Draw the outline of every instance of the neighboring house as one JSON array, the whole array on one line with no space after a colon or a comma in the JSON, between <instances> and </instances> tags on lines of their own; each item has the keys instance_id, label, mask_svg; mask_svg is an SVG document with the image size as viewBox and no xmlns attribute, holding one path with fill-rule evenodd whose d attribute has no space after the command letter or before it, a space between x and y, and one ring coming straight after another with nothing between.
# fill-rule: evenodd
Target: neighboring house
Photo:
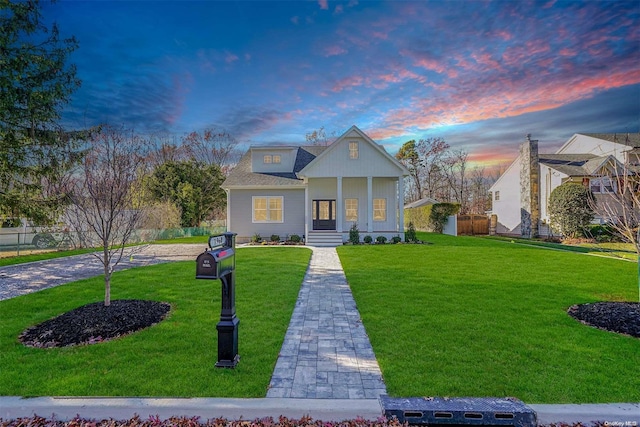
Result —
<instances>
[{"instance_id":1,"label":"neighboring house","mask_svg":"<svg viewBox=\"0 0 640 427\"><path fill-rule=\"evenodd\" d=\"M352 127L329 146L251 146L221 186L227 192L227 229L237 234L237 242L247 242L256 234L267 240L274 234L283 239L293 234L303 236L310 245L338 245L348 240L349 231L353 224L357 225L362 239L364 235L392 237L399 235L404 239L403 212L404 177L409 175L408 170L356 126Z\"/></svg>"},{"instance_id":2,"label":"neighboring house","mask_svg":"<svg viewBox=\"0 0 640 427\"><path fill-rule=\"evenodd\" d=\"M490 189L492 196L492 214L497 215L497 233L519 235L525 237L546 236L550 235L548 204L550 194L556 187L568 181L580 183L590 188L599 202L603 202L610 192L616 188L617 182L608 177L614 175L614 169L621 168L623 163L636 165L640 146L640 134L574 134L555 154L538 154L538 140L532 140L528 134L526 140L520 147L520 154ZM598 222L605 222L607 218L595 217Z\"/></svg>"}]
</instances>

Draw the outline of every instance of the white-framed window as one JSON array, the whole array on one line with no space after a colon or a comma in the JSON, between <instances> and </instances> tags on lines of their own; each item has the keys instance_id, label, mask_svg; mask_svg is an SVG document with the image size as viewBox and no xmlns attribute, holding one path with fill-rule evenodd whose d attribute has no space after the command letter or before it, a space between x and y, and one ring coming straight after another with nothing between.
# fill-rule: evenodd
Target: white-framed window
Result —
<instances>
[{"instance_id":1,"label":"white-framed window","mask_svg":"<svg viewBox=\"0 0 640 427\"><path fill-rule=\"evenodd\" d=\"M263 158L263 163L267 164L271 164L273 159L272 160L272 155L264 155Z\"/></svg>"},{"instance_id":2,"label":"white-framed window","mask_svg":"<svg viewBox=\"0 0 640 427\"><path fill-rule=\"evenodd\" d=\"M380 199L374 199L373 202L373 220L376 221L385 221L386 219L386 199L382 198L378 198Z\"/></svg>"},{"instance_id":3,"label":"white-framed window","mask_svg":"<svg viewBox=\"0 0 640 427\"><path fill-rule=\"evenodd\" d=\"M283 196L254 196L252 199L252 222L257 223L271 222L282 223L283 221Z\"/></svg>"},{"instance_id":4,"label":"white-framed window","mask_svg":"<svg viewBox=\"0 0 640 427\"><path fill-rule=\"evenodd\" d=\"M608 177L601 177L599 178L591 178L589 187L592 193L612 193L616 191L617 186L614 180Z\"/></svg>"},{"instance_id":5,"label":"white-framed window","mask_svg":"<svg viewBox=\"0 0 640 427\"><path fill-rule=\"evenodd\" d=\"M500 199L500 191L495 191L494 194L494 199L495 201L499 201Z\"/></svg>"},{"instance_id":6,"label":"white-framed window","mask_svg":"<svg viewBox=\"0 0 640 427\"><path fill-rule=\"evenodd\" d=\"M352 159L358 159L359 153L358 141L352 141L350 142L349 143L349 158Z\"/></svg>"},{"instance_id":7,"label":"white-framed window","mask_svg":"<svg viewBox=\"0 0 640 427\"><path fill-rule=\"evenodd\" d=\"M272 158L274 164L278 164L281 163L281 156L279 155L273 155Z\"/></svg>"},{"instance_id":8,"label":"white-framed window","mask_svg":"<svg viewBox=\"0 0 640 427\"><path fill-rule=\"evenodd\" d=\"M358 199L345 199L345 220L350 222L354 222L358 220Z\"/></svg>"}]
</instances>

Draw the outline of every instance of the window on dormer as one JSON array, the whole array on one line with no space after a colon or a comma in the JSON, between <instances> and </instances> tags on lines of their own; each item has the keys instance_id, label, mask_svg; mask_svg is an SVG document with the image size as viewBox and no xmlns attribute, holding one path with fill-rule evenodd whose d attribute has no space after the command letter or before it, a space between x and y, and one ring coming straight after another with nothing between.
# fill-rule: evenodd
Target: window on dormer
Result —
<instances>
[{"instance_id":1,"label":"window on dormer","mask_svg":"<svg viewBox=\"0 0 640 427\"><path fill-rule=\"evenodd\" d=\"M272 162L272 156L270 155L264 155L263 159L263 163L267 164L271 164Z\"/></svg>"},{"instance_id":2,"label":"window on dormer","mask_svg":"<svg viewBox=\"0 0 640 427\"><path fill-rule=\"evenodd\" d=\"M349 142L349 158L352 159L358 159L358 154L359 156L358 149L358 142L354 142Z\"/></svg>"},{"instance_id":3,"label":"window on dormer","mask_svg":"<svg viewBox=\"0 0 640 427\"><path fill-rule=\"evenodd\" d=\"M279 155L273 155L272 158L274 164L278 164L281 163L281 156Z\"/></svg>"}]
</instances>

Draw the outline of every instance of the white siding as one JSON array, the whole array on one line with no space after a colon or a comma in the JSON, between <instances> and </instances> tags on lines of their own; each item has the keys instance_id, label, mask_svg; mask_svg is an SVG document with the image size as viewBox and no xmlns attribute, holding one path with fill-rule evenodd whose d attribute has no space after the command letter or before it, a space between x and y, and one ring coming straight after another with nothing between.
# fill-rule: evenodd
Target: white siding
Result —
<instances>
[{"instance_id":1,"label":"white siding","mask_svg":"<svg viewBox=\"0 0 640 427\"><path fill-rule=\"evenodd\" d=\"M238 234L237 239L239 243L248 241L256 232L267 239L273 234L278 234L283 240L287 235L296 234L301 236L305 233L304 228L304 189L272 189L270 190L230 190L228 201L232 215L229 219L229 231ZM252 223L252 200L253 196L283 196L283 223Z\"/></svg>"},{"instance_id":2,"label":"white siding","mask_svg":"<svg viewBox=\"0 0 640 427\"><path fill-rule=\"evenodd\" d=\"M358 199L358 218L357 225L359 230L367 230L367 215L368 211L367 194L367 178L343 178L343 199ZM342 231L348 231L353 224L353 222L344 220L344 211L343 214L343 222L341 228ZM344 208L344 202L343 204L343 210Z\"/></svg>"},{"instance_id":3,"label":"white siding","mask_svg":"<svg viewBox=\"0 0 640 427\"><path fill-rule=\"evenodd\" d=\"M520 173L521 169L519 155L498 180L491 188L492 197L493 197L492 213L497 215L497 233L515 234L520 232L521 213L520 212ZM499 192L499 200L496 200L496 193Z\"/></svg>"},{"instance_id":4,"label":"white siding","mask_svg":"<svg viewBox=\"0 0 640 427\"><path fill-rule=\"evenodd\" d=\"M396 186L397 180L388 178L373 178L373 199L377 199L381 198L386 199L386 217L385 221L373 221L373 232L380 231L395 231L397 222L397 204L395 196L396 194Z\"/></svg>"},{"instance_id":5,"label":"white siding","mask_svg":"<svg viewBox=\"0 0 640 427\"><path fill-rule=\"evenodd\" d=\"M561 154L581 154L588 153L600 156L614 155L620 162L624 162L624 152L630 148L627 146L600 139L578 134L576 134L556 153Z\"/></svg>"},{"instance_id":6,"label":"white siding","mask_svg":"<svg viewBox=\"0 0 640 427\"><path fill-rule=\"evenodd\" d=\"M334 177L338 176L347 177L377 176L388 177L396 177L402 174L401 169L376 148L362 137L347 137L337 141L326 150L320 157L317 162L304 170L304 175L310 177ZM351 159L349 155L349 142L358 142L358 159Z\"/></svg>"}]
</instances>

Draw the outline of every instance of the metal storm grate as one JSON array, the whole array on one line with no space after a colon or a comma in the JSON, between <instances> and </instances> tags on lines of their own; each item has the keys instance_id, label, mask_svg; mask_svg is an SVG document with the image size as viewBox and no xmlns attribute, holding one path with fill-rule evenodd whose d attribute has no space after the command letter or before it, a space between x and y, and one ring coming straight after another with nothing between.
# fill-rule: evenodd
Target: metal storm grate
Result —
<instances>
[{"instance_id":1,"label":"metal storm grate","mask_svg":"<svg viewBox=\"0 0 640 427\"><path fill-rule=\"evenodd\" d=\"M401 423L406 423L410 425L422 425L450 427L461 426L502 426L525 427L537 427L537 420L536 413L522 402L516 399L484 398L442 398L438 397L420 398L391 398L387 396L381 396L380 401L384 416L389 419L396 417Z\"/></svg>"}]
</instances>

